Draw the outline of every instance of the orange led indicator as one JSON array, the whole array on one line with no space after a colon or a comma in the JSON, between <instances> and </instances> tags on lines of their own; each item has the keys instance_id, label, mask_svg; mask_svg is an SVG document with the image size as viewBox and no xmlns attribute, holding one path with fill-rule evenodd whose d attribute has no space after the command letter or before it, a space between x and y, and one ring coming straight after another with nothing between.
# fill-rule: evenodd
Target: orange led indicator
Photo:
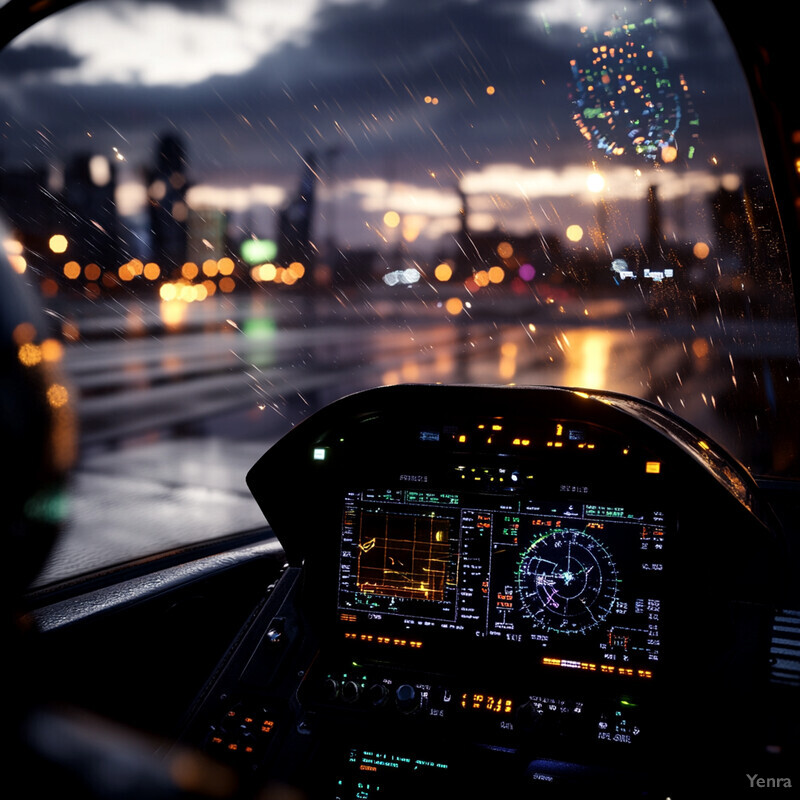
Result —
<instances>
[{"instance_id":1,"label":"orange led indicator","mask_svg":"<svg viewBox=\"0 0 800 800\"><path fill-rule=\"evenodd\" d=\"M647 474L659 474L661 470L661 462L654 461L650 461L646 463L645 470Z\"/></svg>"}]
</instances>

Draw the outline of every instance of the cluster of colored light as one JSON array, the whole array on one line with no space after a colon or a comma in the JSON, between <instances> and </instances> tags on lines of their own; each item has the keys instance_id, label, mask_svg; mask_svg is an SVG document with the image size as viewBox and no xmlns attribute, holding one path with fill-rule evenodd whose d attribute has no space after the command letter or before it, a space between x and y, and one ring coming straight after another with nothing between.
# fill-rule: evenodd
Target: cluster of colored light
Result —
<instances>
[{"instance_id":1,"label":"cluster of colored light","mask_svg":"<svg viewBox=\"0 0 800 800\"><path fill-rule=\"evenodd\" d=\"M513 244L504 240L497 245L495 252L502 263L476 269L463 283L468 293L473 295L485 288L506 283L517 293L525 291L525 286L535 278L536 270L530 263L524 262L515 254ZM439 283L446 283L454 277L454 269L452 263L440 262L434 269L433 276ZM453 296L442 304L449 315L456 316L471 305ZM507 360L502 370L507 371L510 363Z\"/></svg>"},{"instance_id":2,"label":"cluster of colored light","mask_svg":"<svg viewBox=\"0 0 800 800\"><path fill-rule=\"evenodd\" d=\"M235 263L231 258L223 257L218 260L208 259L200 266L194 262L185 262L181 267L179 280L163 283L159 290L159 296L164 301L200 302L214 295L218 290L226 294L233 292L236 287L236 282L234 277ZM146 265L142 274L136 265L133 271L134 277L143 274L145 278L152 279L157 276L158 265ZM205 278L200 282L195 282L202 274ZM148 266L152 267L152 271L148 273Z\"/></svg>"},{"instance_id":3,"label":"cluster of colored light","mask_svg":"<svg viewBox=\"0 0 800 800\"><path fill-rule=\"evenodd\" d=\"M628 677L634 677L650 679L654 676L651 670L630 668L604 664L599 665L591 662L587 662L549 657L545 657L541 659L543 665L569 669L575 669L593 672L599 672L603 674L613 674L622 675Z\"/></svg>"},{"instance_id":4,"label":"cluster of colored light","mask_svg":"<svg viewBox=\"0 0 800 800\"><path fill-rule=\"evenodd\" d=\"M605 155L611 157L635 154L653 162L668 163L675 161L678 154L677 134L683 123L691 128L686 157L693 158L698 122L684 78L671 73L665 56L653 48L652 41L657 25L652 17L640 25L625 25L595 35L585 30L586 40L570 63L572 73L571 98L576 108L573 118L583 136Z\"/></svg>"},{"instance_id":5,"label":"cluster of colored light","mask_svg":"<svg viewBox=\"0 0 800 800\"><path fill-rule=\"evenodd\" d=\"M58 469L68 469L74 462L76 454L77 431L68 387L60 382L60 373L57 368L63 357L64 351L63 344L55 338L38 339L38 332L33 324L26 321L18 324L12 331L12 338L20 365L24 368L37 371L41 380L45 399L51 411L52 429L49 443L50 447L49 457ZM56 503L55 497L48 499L45 492L40 497L29 502L29 509L39 503L47 506L51 501ZM44 514L49 513L43 508L36 513Z\"/></svg>"},{"instance_id":6,"label":"cluster of colored light","mask_svg":"<svg viewBox=\"0 0 800 800\"><path fill-rule=\"evenodd\" d=\"M293 285L305 276L306 272L305 266L299 262L293 262L287 267L276 266L274 263L266 263L255 266L251 268L251 277L257 283L273 283L287 285Z\"/></svg>"},{"instance_id":7,"label":"cluster of colored light","mask_svg":"<svg viewBox=\"0 0 800 800\"><path fill-rule=\"evenodd\" d=\"M27 268L27 262L23 254L24 248L21 242L15 239L8 238L2 243L7 256L12 266L18 274L23 274Z\"/></svg>"},{"instance_id":8,"label":"cluster of colored light","mask_svg":"<svg viewBox=\"0 0 800 800\"><path fill-rule=\"evenodd\" d=\"M395 647L399 647L415 649L420 649L424 646L421 640L411 640L395 637L363 633L359 634L345 631L344 638L348 640L359 641L366 643L373 643L381 645L389 645Z\"/></svg>"},{"instance_id":9,"label":"cluster of colored light","mask_svg":"<svg viewBox=\"0 0 800 800\"><path fill-rule=\"evenodd\" d=\"M218 290L227 293L234 291L236 284L234 277L236 263L229 256L217 259L207 259L200 264L188 260L181 266L176 280L162 284L158 292L162 300L182 300L186 302L200 301L214 295ZM112 290L122 285L138 280L156 282L164 277L161 266L154 262L144 262L137 258L132 258L115 269L104 269L96 263L90 262L83 265L73 259L66 261L62 268L63 276L70 281L85 280L85 290L91 294L98 295L103 288ZM55 234L49 241L50 250L56 254L64 254L69 246L68 240L62 234ZM57 293L57 285L51 280L53 287L45 293L49 295ZM196 279L203 279L198 284Z\"/></svg>"}]
</instances>

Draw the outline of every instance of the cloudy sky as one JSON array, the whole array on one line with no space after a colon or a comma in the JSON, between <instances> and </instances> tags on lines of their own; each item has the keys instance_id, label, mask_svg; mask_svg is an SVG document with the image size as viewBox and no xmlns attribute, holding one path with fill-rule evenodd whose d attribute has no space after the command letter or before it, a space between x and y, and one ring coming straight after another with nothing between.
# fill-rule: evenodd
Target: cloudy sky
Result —
<instances>
[{"instance_id":1,"label":"cloudy sky","mask_svg":"<svg viewBox=\"0 0 800 800\"><path fill-rule=\"evenodd\" d=\"M251 207L278 209L297 183L304 154L316 153L327 226L352 222L350 236L387 236L377 222L389 207L398 211L431 241L457 224L459 185L470 199L471 220L477 228L501 225L521 231L561 224L567 208L593 203L586 190L587 174L596 169L606 178L604 189L617 201L641 200L650 184L659 184L664 199L705 196L727 172L758 163L760 157L746 98L719 22L706 16L706 3L667 0L621 3L609 0L189 0L87 0L28 31L0 55L0 165L10 168L64 163L76 152L104 155L116 163L126 192L119 204L132 210L141 202L140 169L152 161L158 135L177 132L185 142L194 201L240 212ZM610 28L655 17L659 25L653 42L672 79L685 75L703 144L688 160L688 107L678 134L680 156L673 165L656 165L634 156L610 159L582 138L572 118L570 59L586 47L586 32L600 38Z\"/></svg>"}]
</instances>

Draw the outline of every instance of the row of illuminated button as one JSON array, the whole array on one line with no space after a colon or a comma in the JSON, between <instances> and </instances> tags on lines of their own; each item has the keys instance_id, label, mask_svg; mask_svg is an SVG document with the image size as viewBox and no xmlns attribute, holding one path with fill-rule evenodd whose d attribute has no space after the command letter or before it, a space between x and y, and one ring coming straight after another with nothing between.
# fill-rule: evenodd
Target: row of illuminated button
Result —
<instances>
[{"instance_id":1,"label":"row of illuminated button","mask_svg":"<svg viewBox=\"0 0 800 800\"><path fill-rule=\"evenodd\" d=\"M252 709L236 704L225 709L217 722L209 726L207 738L207 746L209 751L228 758L252 757L262 750L270 739L275 727L275 718L266 708Z\"/></svg>"}]
</instances>

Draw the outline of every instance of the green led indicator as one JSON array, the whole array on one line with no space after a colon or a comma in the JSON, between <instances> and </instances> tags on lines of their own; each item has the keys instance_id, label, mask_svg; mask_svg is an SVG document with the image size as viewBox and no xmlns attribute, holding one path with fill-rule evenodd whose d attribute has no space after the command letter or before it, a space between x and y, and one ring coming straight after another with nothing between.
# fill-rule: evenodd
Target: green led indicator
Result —
<instances>
[{"instance_id":1,"label":"green led indicator","mask_svg":"<svg viewBox=\"0 0 800 800\"><path fill-rule=\"evenodd\" d=\"M326 458L327 452L326 448L320 448L314 448L313 453L313 459L316 461L324 461Z\"/></svg>"}]
</instances>

